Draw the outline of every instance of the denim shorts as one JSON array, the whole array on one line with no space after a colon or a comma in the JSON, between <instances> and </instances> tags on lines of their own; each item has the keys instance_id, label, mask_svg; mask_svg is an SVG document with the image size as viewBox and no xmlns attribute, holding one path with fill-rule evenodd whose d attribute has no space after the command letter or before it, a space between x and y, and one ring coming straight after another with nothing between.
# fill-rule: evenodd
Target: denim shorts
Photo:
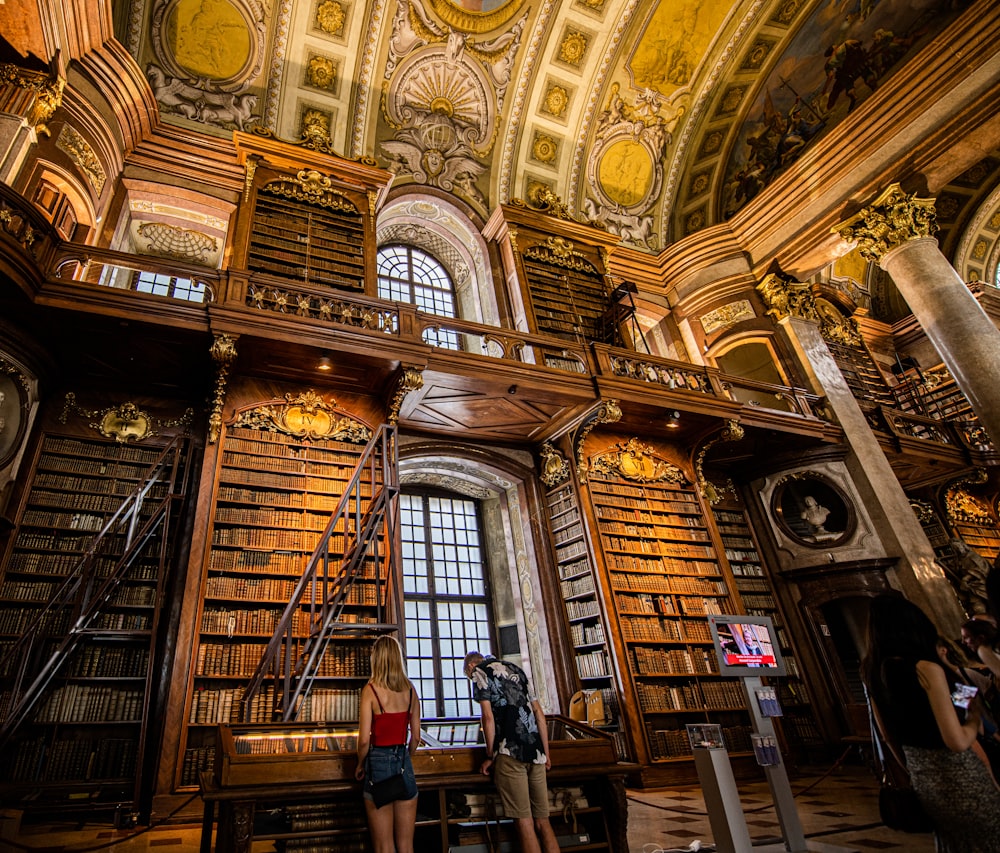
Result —
<instances>
[{"instance_id":1,"label":"denim shorts","mask_svg":"<svg viewBox=\"0 0 1000 853\"><path fill-rule=\"evenodd\" d=\"M402 772L407 792L407 800L416 797L418 792L410 754L407 745L371 747L366 758L366 774L363 789L363 795L365 799L372 800L371 786L391 776Z\"/></svg>"}]
</instances>

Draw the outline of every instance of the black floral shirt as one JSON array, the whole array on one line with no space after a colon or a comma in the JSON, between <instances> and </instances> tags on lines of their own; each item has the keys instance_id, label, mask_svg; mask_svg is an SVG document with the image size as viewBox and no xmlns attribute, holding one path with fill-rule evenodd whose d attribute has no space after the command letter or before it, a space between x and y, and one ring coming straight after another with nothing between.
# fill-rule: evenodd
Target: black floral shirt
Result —
<instances>
[{"instance_id":1,"label":"black floral shirt","mask_svg":"<svg viewBox=\"0 0 1000 853\"><path fill-rule=\"evenodd\" d=\"M546 758L536 719L531 704L538 699L531 690L526 674L515 664L488 657L472 671L473 699L478 702L490 701L495 722L495 736L494 751L526 763L545 764Z\"/></svg>"}]
</instances>

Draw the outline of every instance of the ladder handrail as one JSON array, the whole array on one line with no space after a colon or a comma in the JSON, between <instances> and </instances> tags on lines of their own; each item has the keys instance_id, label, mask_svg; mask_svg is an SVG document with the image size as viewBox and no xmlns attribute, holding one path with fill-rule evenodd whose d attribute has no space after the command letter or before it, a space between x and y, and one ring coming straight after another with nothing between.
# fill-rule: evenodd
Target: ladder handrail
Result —
<instances>
[{"instance_id":1,"label":"ladder handrail","mask_svg":"<svg viewBox=\"0 0 1000 853\"><path fill-rule=\"evenodd\" d=\"M370 633L374 629L383 628L383 584L387 603L391 584L393 601L398 605L395 517L398 492L396 427L383 423L368 442L309 560L240 700L240 717L246 721L268 675L281 683L281 691L275 690L273 714L280 709L285 720L292 719L298 711L301 697L311 689L316 669L334 632L351 631ZM375 550L377 623L336 624L353 581L368 555L368 548L385 541L385 555ZM301 641L303 648L295 655L297 617L307 612L311 626L310 635ZM343 553L331 560L330 538L339 531L344 536ZM363 485L368 485L368 495L361 494ZM385 563L385 578L380 574Z\"/></svg>"},{"instance_id":2,"label":"ladder handrail","mask_svg":"<svg viewBox=\"0 0 1000 853\"><path fill-rule=\"evenodd\" d=\"M146 470L144 480L127 496L94 538L79 561L48 602L28 624L0 661L0 672L16 654L20 658L11 688L11 704L0 728L0 744L5 744L31 712L92 623L161 525L164 536L168 536L171 506L185 495L190 466L181 465L186 438L179 436L173 439ZM127 526L125 549L106 578L100 579L94 569L101 545L123 526ZM58 634L41 630L44 626L57 627L59 616L64 613L70 614L71 623L64 628L65 633L48 659L33 673L29 672L36 643L51 642ZM151 488L158 483L165 483L167 491L140 527L140 514ZM24 684L30 677L32 682L24 689Z\"/></svg>"}]
</instances>

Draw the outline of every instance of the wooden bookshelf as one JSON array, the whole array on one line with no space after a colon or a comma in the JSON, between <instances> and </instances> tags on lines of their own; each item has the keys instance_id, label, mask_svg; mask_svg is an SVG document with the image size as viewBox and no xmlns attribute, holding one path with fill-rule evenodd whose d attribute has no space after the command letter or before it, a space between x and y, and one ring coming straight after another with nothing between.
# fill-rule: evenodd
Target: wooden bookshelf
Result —
<instances>
[{"instance_id":1,"label":"wooden bookshelf","mask_svg":"<svg viewBox=\"0 0 1000 853\"><path fill-rule=\"evenodd\" d=\"M573 264L562 266L557 256L536 255L523 258L524 268L537 332L578 342L597 340L600 323L609 305L603 277L591 264L573 258Z\"/></svg>"},{"instance_id":2,"label":"wooden bookshelf","mask_svg":"<svg viewBox=\"0 0 1000 853\"><path fill-rule=\"evenodd\" d=\"M770 617L775 627L778 644L786 665L787 677L774 680L783 712L780 725L788 746L801 760L807 758L823 746L823 740L816 724L807 688L801 676L793 643L775 593L770 574L755 540L745 507L737 495L727 491L724 501L712 508L712 515L724 549L724 554L745 612L749 614Z\"/></svg>"},{"instance_id":3,"label":"wooden bookshelf","mask_svg":"<svg viewBox=\"0 0 1000 853\"><path fill-rule=\"evenodd\" d=\"M155 643L167 570L158 551L164 535L160 527L78 645L62 661L51 684L8 746L0 772L0 787L55 809L79 804L137 808L151 692L154 686ZM81 562L97 534L148 473L163 447L51 433L43 435L31 466L32 478L22 502L0 581L0 642L5 650L27 629ZM102 542L95 565L95 579L108 578L125 549L123 534L112 534ZM69 620L50 629L39 651L42 661L52 657L69 628ZM165 479L154 483L142 510L147 516L169 490ZM4 711L10 704L9 671L2 673Z\"/></svg>"},{"instance_id":4,"label":"wooden bookshelf","mask_svg":"<svg viewBox=\"0 0 1000 853\"><path fill-rule=\"evenodd\" d=\"M620 759L628 760L630 750L621 725L620 705L616 688L606 624L601 605L585 527L577 494L571 482L566 481L549 489L546 494L550 528L578 681L578 688L588 694L599 692L603 701L606 722L596 726L613 736Z\"/></svg>"},{"instance_id":5,"label":"wooden bookshelf","mask_svg":"<svg viewBox=\"0 0 1000 853\"><path fill-rule=\"evenodd\" d=\"M178 780L180 787L197 785L199 772L213 766L215 729L219 723L239 723L242 693L258 665L304 569L354 472L365 444L332 438L300 438L264 427L249 418L226 429L221 441L217 483L213 506L210 548L205 567L192 679L185 716L183 753ZM319 676L297 718L301 721L357 721L359 691L368 676L370 638L335 639L321 660ZM379 583L373 566L365 566L364 577L353 585L340 621L361 624L374 622ZM249 723L274 723L274 686L267 683L250 708ZM305 639L311 631L311 616L306 602L296 616L295 636ZM319 601L324 591L316 587L305 599Z\"/></svg>"},{"instance_id":6,"label":"wooden bookshelf","mask_svg":"<svg viewBox=\"0 0 1000 853\"><path fill-rule=\"evenodd\" d=\"M751 752L751 728L740 683L720 677L707 618L708 614L737 612L696 492L680 470L634 440L591 458L587 486L601 546L617 645L626 666L623 676L632 699L625 702L639 762L644 765L644 780L669 776L669 764L692 759L685 724L708 722L721 724L730 754L742 756ZM667 772L648 774L650 766Z\"/></svg>"},{"instance_id":7,"label":"wooden bookshelf","mask_svg":"<svg viewBox=\"0 0 1000 853\"><path fill-rule=\"evenodd\" d=\"M336 207L325 207L317 203L280 196L284 183L280 181L263 186L258 193L251 229L247 265L250 270L305 283L325 285L342 290L361 292L365 291L364 218L347 200L337 196L339 203Z\"/></svg>"}]
</instances>

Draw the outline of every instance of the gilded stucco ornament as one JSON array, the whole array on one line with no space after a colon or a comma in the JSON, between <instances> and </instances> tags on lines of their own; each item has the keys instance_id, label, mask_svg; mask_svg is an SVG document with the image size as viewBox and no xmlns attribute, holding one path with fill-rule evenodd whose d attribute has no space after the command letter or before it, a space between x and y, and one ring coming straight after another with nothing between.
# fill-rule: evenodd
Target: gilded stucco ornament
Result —
<instances>
[{"instance_id":1,"label":"gilded stucco ornament","mask_svg":"<svg viewBox=\"0 0 1000 853\"><path fill-rule=\"evenodd\" d=\"M411 392L422 388L424 383L421 368L411 366L403 367L402 373L397 383L393 398L390 405L387 420L389 424L394 425L398 424L399 414L405 397Z\"/></svg>"},{"instance_id":2,"label":"gilded stucco ornament","mask_svg":"<svg viewBox=\"0 0 1000 853\"><path fill-rule=\"evenodd\" d=\"M862 340L857 322L853 317L847 317L829 300L814 295L810 284L795 281L790 277L779 272L772 272L765 276L756 289L768 307L767 314L777 322L791 316L819 324L821 337L829 341L856 346L861 344Z\"/></svg>"},{"instance_id":3,"label":"gilded stucco ornament","mask_svg":"<svg viewBox=\"0 0 1000 853\"><path fill-rule=\"evenodd\" d=\"M222 412L229 372L237 356L236 345L236 338L227 334L216 334L210 349L210 354L216 366L217 370L212 409L209 419L208 442L212 445L218 440L222 426Z\"/></svg>"},{"instance_id":4,"label":"gilded stucco ornament","mask_svg":"<svg viewBox=\"0 0 1000 853\"><path fill-rule=\"evenodd\" d=\"M66 80L55 71L57 63L53 58L51 69L48 73L24 69L14 64L6 63L0 64L0 84L7 84L33 93L33 100L25 117L28 124L32 126L37 134L51 135L46 124L61 104Z\"/></svg>"},{"instance_id":5,"label":"gilded stucco ornament","mask_svg":"<svg viewBox=\"0 0 1000 853\"><path fill-rule=\"evenodd\" d=\"M931 236L938 230L936 222L935 199L920 199L903 191L898 183L894 183L881 193L873 203L845 221L834 227L833 231L846 240L857 243L860 254L868 260L877 263L891 250L911 240Z\"/></svg>"},{"instance_id":6,"label":"gilded stucco ornament","mask_svg":"<svg viewBox=\"0 0 1000 853\"><path fill-rule=\"evenodd\" d=\"M550 442L544 442L540 449L541 469L540 478L546 486L552 487L565 480L570 476L570 469L568 461Z\"/></svg>"},{"instance_id":7,"label":"gilded stucco ornament","mask_svg":"<svg viewBox=\"0 0 1000 853\"><path fill-rule=\"evenodd\" d=\"M716 486L705 477L703 470L704 460L711 447L720 442L740 441L746 433L737 420L729 420L721 432L703 445L696 457L695 466L696 478L699 490L703 498L711 505L718 503L727 493L735 494L735 487L731 480L727 481L723 486Z\"/></svg>"},{"instance_id":8,"label":"gilded stucco ornament","mask_svg":"<svg viewBox=\"0 0 1000 853\"><path fill-rule=\"evenodd\" d=\"M196 264L208 264L210 255L214 254L219 248L216 239L206 233L191 229L186 229L161 222L146 222L136 228L137 234L147 240L145 253Z\"/></svg>"},{"instance_id":9,"label":"gilded stucco ornament","mask_svg":"<svg viewBox=\"0 0 1000 853\"><path fill-rule=\"evenodd\" d=\"M329 403L314 391L310 390L297 395L289 393L285 395L285 402L274 405L264 405L245 410L236 417L233 426L286 434L305 440L329 439L357 443L366 443L373 435L369 428L349 415L337 409L335 401Z\"/></svg>"},{"instance_id":10,"label":"gilded stucco ornament","mask_svg":"<svg viewBox=\"0 0 1000 853\"><path fill-rule=\"evenodd\" d=\"M196 122L228 129L247 130L253 125L259 98L251 89L262 74L269 54L265 44L270 10L263 4L218 0L213 4L184 4L169 0L154 0L150 21L151 46L157 61L146 64L146 76L163 113L175 115Z\"/></svg>"},{"instance_id":11,"label":"gilded stucco ornament","mask_svg":"<svg viewBox=\"0 0 1000 853\"><path fill-rule=\"evenodd\" d=\"M934 511L932 505L928 502L913 498L910 498L909 502L912 510L917 518L918 522L924 525L931 523L934 519Z\"/></svg>"},{"instance_id":12,"label":"gilded stucco ornament","mask_svg":"<svg viewBox=\"0 0 1000 853\"><path fill-rule=\"evenodd\" d=\"M592 456L589 475L618 476L638 482L659 482L682 483L688 480L680 469L666 461L656 458L651 448L641 443L637 438L633 437L624 443L615 445L615 450Z\"/></svg>"},{"instance_id":13,"label":"gilded stucco ornament","mask_svg":"<svg viewBox=\"0 0 1000 853\"><path fill-rule=\"evenodd\" d=\"M588 220L627 241L652 250L659 247L652 211L661 193L663 182L663 162L667 146L672 142L674 129L686 110L685 103L678 103L663 111L664 98L649 88L639 92L633 104L627 104L621 96L619 83L612 86L606 109L597 117L595 138L587 164L587 176L590 193L584 200L584 209Z\"/></svg>"},{"instance_id":14,"label":"gilded stucco ornament","mask_svg":"<svg viewBox=\"0 0 1000 853\"><path fill-rule=\"evenodd\" d=\"M511 75L527 19L526 13L506 32L489 41L480 42L458 29L437 23L416 3L405 0L397 5L383 77L381 107L385 121L395 131L393 139L380 143L391 172L411 177L415 182L457 193L485 208L486 200L476 182L488 169L480 160L490 154L495 143Z\"/></svg>"},{"instance_id":15,"label":"gilded stucco ornament","mask_svg":"<svg viewBox=\"0 0 1000 853\"><path fill-rule=\"evenodd\" d=\"M302 169L294 176L284 175L266 184L262 189L272 194L307 202L331 209L355 213L359 212L355 204L335 188L331 179L316 170Z\"/></svg>"},{"instance_id":16,"label":"gilded stucco ornament","mask_svg":"<svg viewBox=\"0 0 1000 853\"><path fill-rule=\"evenodd\" d=\"M575 441L578 475L582 481L587 475L588 467L583 455L583 449L586 438L598 424L614 423L620 420L622 416L622 411L617 400L611 399L601 402L593 412L584 422L579 429Z\"/></svg>"},{"instance_id":17,"label":"gilded stucco ornament","mask_svg":"<svg viewBox=\"0 0 1000 853\"><path fill-rule=\"evenodd\" d=\"M980 485L988 482L988 474L984 468L978 468L973 472L952 483L945 491L945 507L947 515L950 521L955 522L987 523L990 519L990 511L987 502L969 493L963 486L968 485Z\"/></svg>"},{"instance_id":18,"label":"gilded stucco ornament","mask_svg":"<svg viewBox=\"0 0 1000 853\"><path fill-rule=\"evenodd\" d=\"M106 437L115 439L118 443L137 442L158 435L157 429L189 425L193 418L193 409L188 409L180 418L168 420L158 419L139 409L134 402L129 401L101 410L87 410L80 407L73 392L68 392L65 398L63 410L59 419L61 423L66 423L70 413L93 420L88 426Z\"/></svg>"},{"instance_id":19,"label":"gilded stucco ornament","mask_svg":"<svg viewBox=\"0 0 1000 853\"><path fill-rule=\"evenodd\" d=\"M84 174L91 186L98 195L102 192L106 181L106 173L97 156L88 142L70 124L64 124L56 143L58 148L68 154L70 158Z\"/></svg>"}]
</instances>

